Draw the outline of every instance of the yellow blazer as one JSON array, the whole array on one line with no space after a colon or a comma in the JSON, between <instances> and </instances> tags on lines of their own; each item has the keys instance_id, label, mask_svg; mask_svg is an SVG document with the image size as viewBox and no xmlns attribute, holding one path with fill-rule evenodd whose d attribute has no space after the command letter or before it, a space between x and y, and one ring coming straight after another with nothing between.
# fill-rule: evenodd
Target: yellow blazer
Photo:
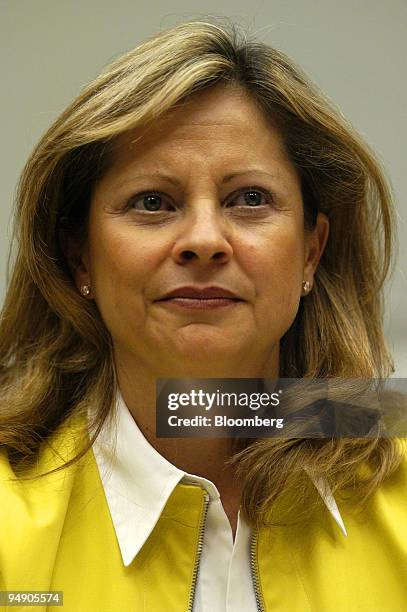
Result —
<instances>
[{"instance_id":1,"label":"yellow blazer","mask_svg":"<svg viewBox=\"0 0 407 612\"><path fill-rule=\"evenodd\" d=\"M66 470L39 480L10 482L14 475L4 452L0 453L0 590L64 591L64 607L48 606L49 610L69 612L185 612L192 610L207 506L206 492L198 486L181 484L177 485L152 533L133 562L126 568L123 563L93 452L89 451L83 459ZM253 579L259 610L271 612L404 612L407 608L407 440L401 442L405 452L403 463L372 497L363 513L357 513L346 501L338 505L349 535L344 538L325 509L315 514L307 525L265 528L253 533L251 557ZM76 416L67 421L52 438L52 449L45 445L33 474L57 465L76 451L78 434L87 424ZM36 611L45 608L28 606L20 609ZM0 607L5 612L11 608Z\"/></svg>"}]
</instances>

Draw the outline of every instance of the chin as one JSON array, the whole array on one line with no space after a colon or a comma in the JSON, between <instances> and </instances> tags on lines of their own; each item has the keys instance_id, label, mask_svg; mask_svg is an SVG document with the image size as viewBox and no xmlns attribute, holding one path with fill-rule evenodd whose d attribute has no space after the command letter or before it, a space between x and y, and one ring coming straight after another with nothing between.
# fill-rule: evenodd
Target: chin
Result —
<instances>
[{"instance_id":1,"label":"chin","mask_svg":"<svg viewBox=\"0 0 407 612\"><path fill-rule=\"evenodd\" d=\"M214 359L217 357L221 358L230 355L244 351L244 347L241 337L236 337L236 330L234 333L224 329L215 328L215 327L202 324L198 325L192 324L177 331L173 348L181 355L184 355L193 360L197 359L202 362L210 358Z\"/></svg>"}]
</instances>

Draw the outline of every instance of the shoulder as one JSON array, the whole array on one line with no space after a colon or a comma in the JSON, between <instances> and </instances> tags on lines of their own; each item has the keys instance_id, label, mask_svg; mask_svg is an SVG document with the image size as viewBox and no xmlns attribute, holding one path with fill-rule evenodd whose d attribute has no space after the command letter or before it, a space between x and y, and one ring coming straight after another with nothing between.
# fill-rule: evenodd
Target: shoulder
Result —
<instances>
[{"instance_id":1,"label":"shoulder","mask_svg":"<svg viewBox=\"0 0 407 612\"><path fill-rule=\"evenodd\" d=\"M86 420L75 415L64 422L43 445L33 466L21 473L15 471L4 448L0 450L0 542L8 541L12 535L18 539L17 532L22 533L27 529L48 526L55 522L57 518L63 515L73 488L81 473L86 472L83 468L91 462L91 453L87 453L82 459L65 468L55 471L77 455L87 438Z\"/></svg>"},{"instance_id":2,"label":"shoulder","mask_svg":"<svg viewBox=\"0 0 407 612\"><path fill-rule=\"evenodd\" d=\"M23 581L28 590L38 589L42 575L53 563L60 546L61 538L69 518L86 505L88 498L101 488L93 453L89 451L81 459L62 469L48 473L63 465L78 454L86 440L87 434L87 421L75 416L62 424L43 446L34 466L22 474L16 474L4 449L0 449L0 589L2 581L13 590ZM33 560L38 560L38 566L33 567Z\"/></svg>"},{"instance_id":3,"label":"shoulder","mask_svg":"<svg viewBox=\"0 0 407 612\"><path fill-rule=\"evenodd\" d=\"M39 453L33 465L24 472L21 482L28 477L33 479L44 473L60 467L75 457L80 450L82 445L88 441L87 421L83 415L74 413L63 422L50 436L42 445ZM6 450L0 446L0 486L10 482L16 478L13 467L10 464Z\"/></svg>"}]
</instances>

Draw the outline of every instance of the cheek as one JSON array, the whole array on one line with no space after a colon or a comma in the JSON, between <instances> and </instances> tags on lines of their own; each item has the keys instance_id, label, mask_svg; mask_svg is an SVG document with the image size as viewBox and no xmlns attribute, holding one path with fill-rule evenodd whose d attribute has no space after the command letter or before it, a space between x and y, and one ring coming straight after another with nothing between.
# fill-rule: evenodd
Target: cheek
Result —
<instances>
[{"instance_id":1,"label":"cheek","mask_svg":"<svg viewBox=\"0 0 407 612\"><path fill-rule=\"evenodd\" d=\"M107 317L120 316L128 309L140 309L143 304L143 292L154 265L156 253L142 236L135 235L134 228L123 228L113 223L101 225L94 229L90 238L90 265L92 282L97 302L102 314Z\"/></svg>"},{"instance_id":2,"label":"cheek","mask_svg":"<svg viewBox=\"0 0 407 612\"><path fill-rule=\"evenodd\" d=\"M290 326L297 312L301 293L301 284L303 277L304 256L303 251L303 241L299 232L289 231L275 232L259 241L248 246L245 252L246 269L253 281L256 293L257 316L267 323L272 319L278 320L283 328Z\"/></svg>"},{"instance_id":3,"label":"cheek","mask_svg":"<svg viewBox=\"0 0 407 612\"><path fill-rule=\"evenodd\" d=\"M271 236L252 244L248 245L245 251L245 258L247 267L251 272L251 276L255 281L259 292L271 291L280 288L279 293L284 293L284 290L292 287L295 291L299 288L295 286L301 284L304 261L303 246L303 241L295 234L286 232L281 233L277 236Z\"/></svg>"}]
</instances>

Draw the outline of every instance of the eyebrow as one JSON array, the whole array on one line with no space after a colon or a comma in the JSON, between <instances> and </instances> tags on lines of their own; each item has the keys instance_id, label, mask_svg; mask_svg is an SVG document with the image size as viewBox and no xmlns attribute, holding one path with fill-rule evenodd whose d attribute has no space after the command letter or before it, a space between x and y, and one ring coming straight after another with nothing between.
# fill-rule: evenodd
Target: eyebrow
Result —
<instances>
[{"instance_id":1,"label":"eyebrow","mask_svg":"<svg viewBox=\"0 0 407 612\"><path fill-rule=\"evenodd\" d=\"M222 184L228 183L235 178L245 176L251 174L255 174L262 175L266 177L274 180L278 179L278 175L270 173L266 171L259 169L255 168L251 168L243 171L238 171L227 175L221 180ZM177 187L181 186L180 185L180 181L165 173L158 171L153 171L155 172L141 173L136 175L132 175L130 179L127 180L120 184L120 186L131 181L135 179L146 178L156 178L164 180Z\"/></svg>"}]
</instances>

